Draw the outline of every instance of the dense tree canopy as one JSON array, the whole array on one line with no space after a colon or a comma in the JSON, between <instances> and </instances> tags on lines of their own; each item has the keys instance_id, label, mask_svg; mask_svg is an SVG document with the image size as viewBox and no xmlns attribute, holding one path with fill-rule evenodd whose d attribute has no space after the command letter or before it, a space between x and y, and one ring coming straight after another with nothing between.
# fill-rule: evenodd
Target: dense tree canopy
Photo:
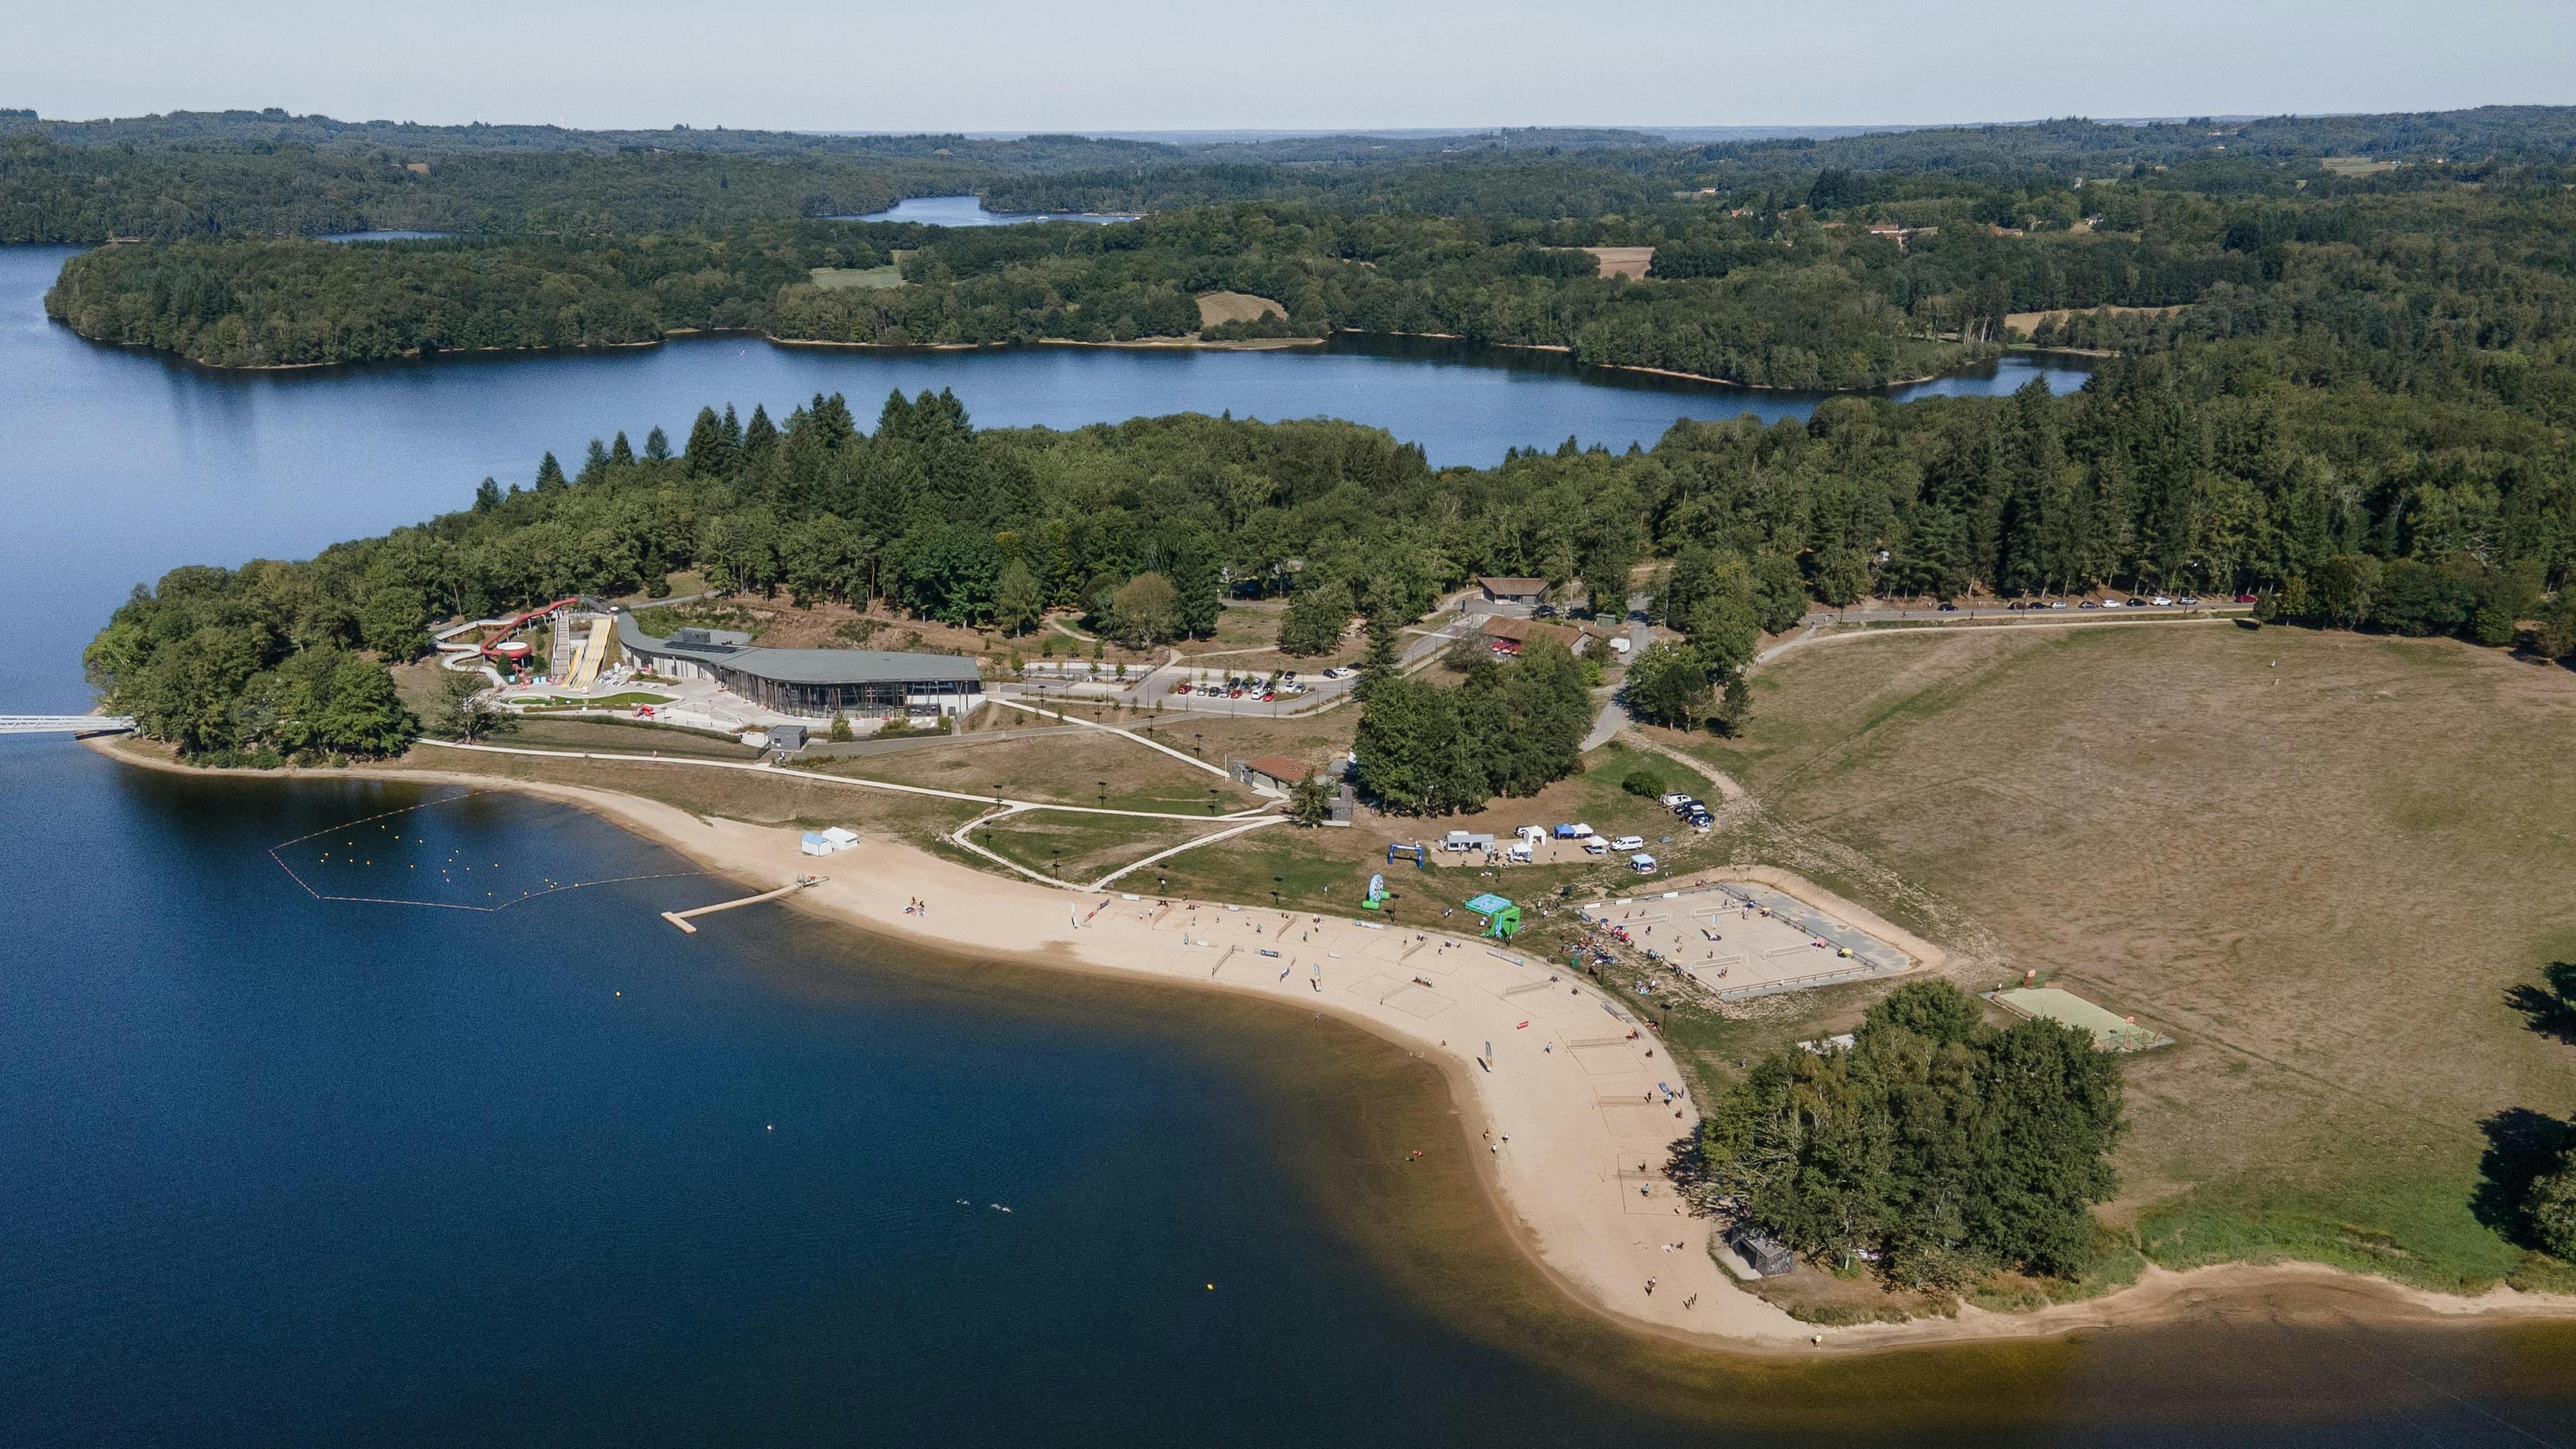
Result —
<instances>
[{"instance_id":1,"label":"dense tree canopy","mask_svg":"<svg viewBox=\"0 0 2576 1449\"><path fill-rule=\"evenodd\" d=\"M1944 981L1909 983L1869 1011L1849 1050L1782 1048L1719 1099L1701 1129L1711 1179L1742 1219L1802 1253L1838 1263L1873 1256L1886 1277L1909 1285L1958 1287L1998 1268L2069 1275L2091 1263L2097 1230L2089 1209L2113 1196L2117 1179L2107 1157L2125 1126L2120 1058L2094 1050L2089 1034L2034 1017L2000 1030L1983 1024L1977 1002Z\"/></svg>"}]
</instances>

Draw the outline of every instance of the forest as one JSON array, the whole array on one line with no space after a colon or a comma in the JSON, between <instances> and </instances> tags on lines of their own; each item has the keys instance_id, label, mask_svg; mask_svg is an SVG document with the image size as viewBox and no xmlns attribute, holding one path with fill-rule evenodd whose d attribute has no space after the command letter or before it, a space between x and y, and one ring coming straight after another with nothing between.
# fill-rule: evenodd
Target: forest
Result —
<instances>
[{"instance_id":1,"label":"forest","mask_svg":"<svg viewBox=\"0 0 2576 1449\"><path fill-rule=\"evenodd\" d=\"M2231 183L2226 160L2092 177L2045 173L2014 185L1946 173L1813 169L1768 186L1651 211L1530 220L1491 212L1357 209L1300 201L1237 201L1160 211L1134 223L965 229L790 219L623 229L603 213L596 229L337 247L308 240L235 234L104 248L70 259L46 305L84 336L226 366L310 365L466 350L638 343L689 330L742 327L782 339L889 347L1201 337L1195 297L1224 290L1277 300L1287 316L1210 328L1204 336L1425 333L1568 352L1578 363L1655 369L1765 387L1854 391L1944 372L2023 343L2143 357L2193 341L2261 337L2307 381L2361 369L2392 391L2428 367L2500 397L2562 407L2570 396L2564 334L2576 259L2576 193L2532 168L2415 167L2358 177L2266 160L2257 188ZM1651 246L1647 279L1601 277L1584 247ZM1532 180L1563 157L1462 164L1481 185ZM685 152L678 162L721 170L732 157ZM526 164L587 164L594 159L541 153ZM653 205L639 184L618 205Z\"/></svg>"},{"instance_id":2,"label":"forest","mask_svg":"<svg viewBox=\"0 0 2576 1449\"><path fill-rule=\"evenodd\" d=\"M1062 608L1112 627L1120 593L1142 577L1217 581L1234 595L1289 596L1289 617L1418 619L1444 591L1482 574L1528 575L1584 593L1624 589L1638 563L1662 558L1651 605L1686 641L1638 662L1640 707L1667 723L1726 725L1733 683L1760 632L1788 629L1811 607L1880 595L2071 592L2099 585L2260 592L2265 616L2576 654L2576 480L2545 390L2495 388L2496 372L2428 337L2369 351L2393 369L2333 366L2338 348L2261 338L2179 339L2169 352L2107 361L2083 392L2056 398L2037 385L2006 399L1831 400L1806 423L1678 423L1651 450L1516 452L1498 467L1430 469L1419 450L1372 429L1326 421L1267 424L1183 415L1064 431L976 429L952 396L890 397L866 431L839 397L819 397L782 420L706 410L676 452L665 438L595 440L569 473L548 454L528 489L485 480L472 508L296 563L178 571L122 608L87 656L107 704L193 750L226 751L258 738L266 714L236 708L253 679L312 649L416 658L433 618L476 617L573 592L652 593L685 568L726 592L883 603L942 621L1028 625L1037 610ZM1196 583L1168 605L1203 619Z\"/></svg>"},{"instance_id":3,"label":"forest","mask_svg":"<svg viewBox=\"0 0 2576 1449\"><path fill-rule=\"evenodd\" d=\"M1280 300L1287 332L1439 332L1772 385L1857 390L2034 340L2099 353L2090 384L2069 397L1826 400L1805 424L1681 423L1649 450L1512 453L1498 468L1437 470L1386 434L1332 422L1261 425L1184 415L1074 431L977 430L946 395L889 399L869 430L834 396L777 419L708 408L683 444L597 440L570 473L548 456L529 489L488 483L471 509L298 563L176 573L120 611L90 655L109 700L192 750L292 749L251 684L315 649L375 660L418 654L425 623L582 591L640 593L689 568L729 591L883 603L941 620L1021 626L1057 607L1129 634L1203 630L1213 593L1288 595L1289 649L1327 646L1353 612L1401 623L1477 574L1533 575L1592 594L1659 559L1653 609L1684 638L1637 661L1628 687L1648 718L1724 728L1742 715L1741 668L1762 633L1864 597L2072 594L2097 586L2255 595L2264 620L2460 637L2559 658L2576 652L2576 194L2563 179L2568 112L2547 111L2194 127L2066 124L1696 147L1709 166L1744 166L1746 186L1641 212L1549 217L1537 201L1565 168L1630 167L1633 137L1504 135L1466 147L1406 145L1379 161L1348 137L1264 144L1265 164L1459 178L1532 205L1430 210L1238 199L1161 211L1135 223L960 230L791 218L355 246L233 234L103 248L72 259L46 306L85 335L234 365L349 360L446 350L638 342L698 327L883 345L1178 336L1196 328L1195 295L1222 288ZM1001 165L981 150L890 142L801 148L814 164ZM1598 277L1582 246L1654 246L1647 280ZM136 146L172 165L244 153L235 140ZM2406 164L2328 170L2309 151L2366 144ZM531 144L509 163L573 167L628 158ZM668 153L701 168L778 159L711 146ZM1078 141L1031 139L1051 167L1101 159ZM109 152L11 123L7 145ZM317 156L363 166L372 153L306 138Z\"/></svg>"},{"instance_id":4,"label":"forest","mask_svg":"<svg viewBox=\"0 0 2576 1449\"><path fill-rule=\"evenodd\" d=\"M1850 1268L1869 1261L1884 1279L1909 1287L1957 1290L2001 1269L2064 1277L2082 1272L2097 1257L2094 1205L2112 1199L2118 1182L2107 1157L2125 1128L2122 1059L2095 1049L2089 1034L2038 1017L2000 1029L1982 1023L1980 1002L1945 980L1905 984L1869 1009L1850 1046L1817 1053L1786 1046L1760 1061L1720 1098L1700 1128L1710 1187L1734 1201L1739 1220L1829 1267Z\"/></svg>"}]
</instances>

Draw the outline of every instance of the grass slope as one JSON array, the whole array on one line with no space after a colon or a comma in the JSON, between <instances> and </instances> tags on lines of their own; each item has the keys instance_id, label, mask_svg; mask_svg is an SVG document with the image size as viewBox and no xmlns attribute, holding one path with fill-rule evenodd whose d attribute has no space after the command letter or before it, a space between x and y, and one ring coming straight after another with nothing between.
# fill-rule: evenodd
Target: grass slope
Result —
<instances>
[{"instance_id":1,"label":"grass slope","mask_svg":"<svg viewBox=\"0 0 2576 1449\"><path fill-rule=\"evenodd\" d=\"M2334 1262L2446 1289L2559 1270L2526 1258L2481 1200L2482 1158L2519 1112L2563 1118L2576 1108L2576 1052L2530 1029L2507 993L2576 949L2576 676L2448 642L2219 627L1875 638L1806 648L1760 674L1749 737L1696 747L1756 791L1780 840L1827 852L1847 846L1902 879L1911 899L1890 901L1866 879L1849 886L1961 948L1963 982L1981 988L2028 968L2180 1039L2130 1067L2135 1129L2121 1156L2126 1192L2113 1217L2136 1224L2149 1254L2170 1266L2280 1255Z\"/></svg>"}]
</instances>

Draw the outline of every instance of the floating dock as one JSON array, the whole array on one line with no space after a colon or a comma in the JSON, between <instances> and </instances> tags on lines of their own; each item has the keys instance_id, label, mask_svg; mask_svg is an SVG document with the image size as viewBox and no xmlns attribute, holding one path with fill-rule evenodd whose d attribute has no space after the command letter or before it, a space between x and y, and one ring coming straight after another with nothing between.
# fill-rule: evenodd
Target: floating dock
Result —
<instances>
[{"instance_id":1,"label":"floating dock","mask_svg":"<svg viewBox=\"0 0 2576 1449\"><path fill-rule=\"evenodd\" d=\"M678 912L662 912L660 917L685 933L696 934L698 928L691 923L692 919L780 898L823 881L823 877L810 876L801 878L785 886L767 892Z\"/></svg>"}]
</instances>

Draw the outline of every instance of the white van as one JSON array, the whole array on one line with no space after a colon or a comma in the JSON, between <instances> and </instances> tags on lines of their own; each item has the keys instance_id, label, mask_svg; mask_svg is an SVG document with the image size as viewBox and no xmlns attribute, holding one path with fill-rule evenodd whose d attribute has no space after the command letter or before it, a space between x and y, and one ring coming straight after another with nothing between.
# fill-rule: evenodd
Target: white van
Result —
<instances>
[{"instance_id":1,"label":"white van","mask_svg":"<svg viewBox=\"0 0 2576 1449\"><path fill-rule=\"evenodd\" d=\"M1642 851L1646 844L1642 837L1633 835L1619 837L1609 842L1609 849L1624 852Z\"/></svg>"}]
</instances>

